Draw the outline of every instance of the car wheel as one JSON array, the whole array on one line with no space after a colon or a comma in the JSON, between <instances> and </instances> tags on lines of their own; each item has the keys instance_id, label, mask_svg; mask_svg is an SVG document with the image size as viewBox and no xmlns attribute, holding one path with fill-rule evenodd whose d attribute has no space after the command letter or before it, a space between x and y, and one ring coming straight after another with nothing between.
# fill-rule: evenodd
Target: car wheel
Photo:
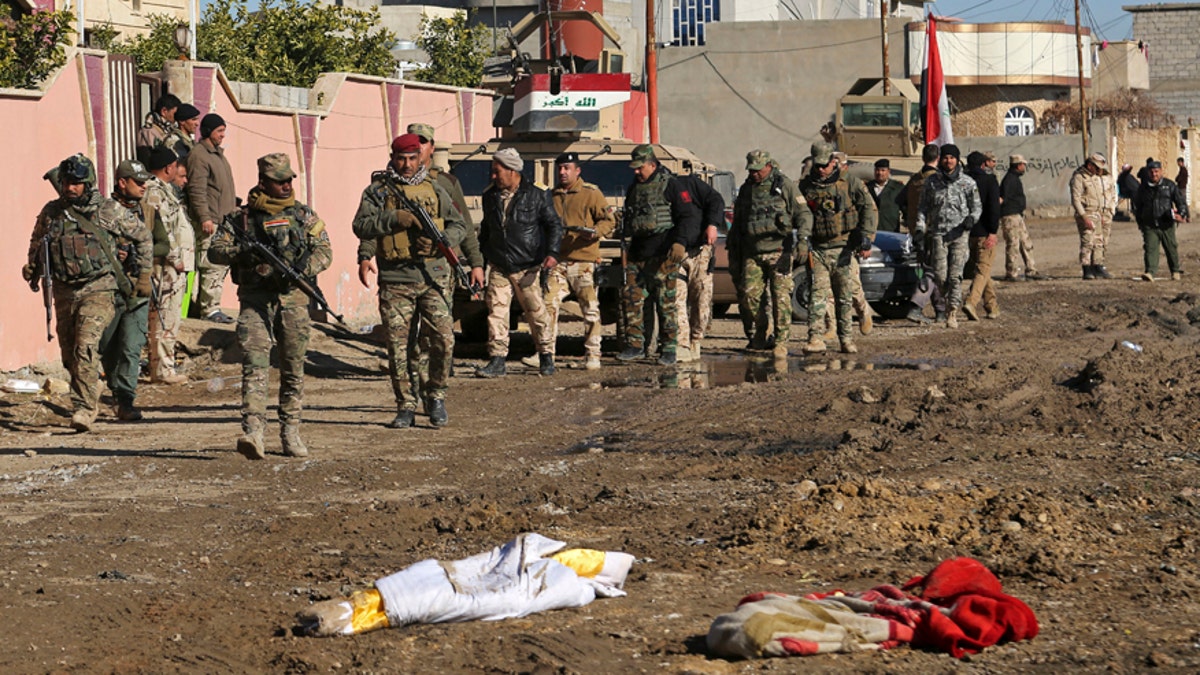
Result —
<instances>
[{"instance_id":1,"label":"car wheel","mask_svg":"<svg viewBox=\"0 0 1200 675\"><path fill-rule=\"evenodd\" d=\"M886 319L893 320L905 318L914 305L907 300L893 299L895 300L885 300L870 302L872 309L880 316Z\"/></svg>"},{"instance_id":2,"label":"car wheel","mask_svg":"<svg viewBox=\"0 0 1200 675\"><path fill-rule=\"evenodd\" d=\"M806 323L808 319L808 272L807 268L802 266L796 269L792 272L793 287L792 298L792 319L793 323Z\"/></svg>"},{"instance_id":3,"label":"car wheel","mask_svg":"<svg viewBox=\"0 0 1200 675\"><path fill-rule=\"evenodd\" d=\"M727 314L731 306L729 303L717 303L712 306L712 316L715 318L722 318Z\"/></svg>"}]
</instances>

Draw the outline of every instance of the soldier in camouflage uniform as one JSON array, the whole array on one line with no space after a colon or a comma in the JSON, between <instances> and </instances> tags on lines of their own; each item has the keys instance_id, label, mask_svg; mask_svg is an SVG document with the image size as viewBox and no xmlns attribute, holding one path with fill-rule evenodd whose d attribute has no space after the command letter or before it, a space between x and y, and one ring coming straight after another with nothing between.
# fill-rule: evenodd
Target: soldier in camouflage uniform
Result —
<instances>
[{"instance_id":1,"label":"soldier in camouflage uniform","mask_svg":"<svg viewBox=\"0 0 1200 675\"><path fill-rule=\"evenodd\" d=\"M265 459L263 435L266 424L271 346L277 341L280 373L279 414L283 454L293 457L307 457L308 450L300 435L305 357L311 329L307 295L251 249L244 251L228 228L234 226L272 250L281 260L310 280L329 267L333 255L324 223L311 208L295 199L291 184L296 175L291 169L288 155L276 152L257 159L259 184L249 192L246 207L229 215L214 236L208 255L213 264L230 265L240 304L236 333L243 352L242 435L237 442L237 450L250 460Z\"/></svg>"},{"instance_id":2,"label":"soldier in camouflage uniform","mask_svg":"<svg viewBox=\"0 0 1200 675\"><path fill-rule=\"evenodd\" d=\"M423 392L431 425L439 428L448 422L445 399L452 362L454 341L451 305L454 283L450 265L437 250L432 239L422 233L420 221L414 213L400 206L398 195L403 194L429 214L453 247L462 243L467 228L448 193L432 179L420 157L420 138L414 134L406 134L395 139L388 169L373 174L371 185L364 191L352 227L360 241L358 256L361 278L365 278L369 271L378 269L380 313L387 332L390 377L398 411L388 426L397 429L413 426L419 393L412 390L408 366L410 334L418 321L430 326L429 377Z\"/></svg>"},{"instance_id":3,"label":"soldier in camouflage uniform","mask_svg":"<svg viewBox=\"0 0 1200 675\"><path fill-rule=\"evenodd\" d=\"M178 129L175 119L175 115L181 103L178 97L169 93L161 95L155 102L154 110L138 132L135 141L137 158L143 164L147 162L153 149L162 145L165 139Z\"/></svg>"},{"instance_id":4,"label":"soldier in camouflage uniform","mask_svg":"<svg viewBox=\"0 0 1200 675\"><path fill-rule=\"evenodd\" d=\"M659 365L674 365L677 361L677 308L675 298L675 280L681 263L686 256L688 243L695 240L702 221L702 214L692 193L667 169L659 164L652 145L639 145L631 152L635 181L627 191L622 226L629 239L623 306L626 327L625 348L617 357L624 362L645 357L644 302L650 296L658 313L660 354Z\"/></svg>"},{"instance_id":5,"label":"soldier in camouflage uniform","mask_svg":"<svg viewBox=\"0 0 1200 675\"><path fill-rule=\"evenodd\" d=\"M174 354L177 335L182 324L181 309L187 286L187 274L195 270L195 249L194 232L174 183L179 165L177 155L165 145L157 148L151 153L148 166L153 175L146 185L146 193L142 201L149 222L154 222L155 241L164 241L161 252L156 245L153 273L153 280L157 290L156 305L152 307L149 322L149 356L151 381L178 385L187 382L187 377L177 372Z\"/></svg>"},{"instance_id":6,"label":"soldier in camouflage uniform","mask_svg":"<svg viewBox=\"0 0 1200 675\"><path fill-rule=\"evenodd\" d=\"M823 337L827 298L832 294L835 302L837 333L842 353L857 353L857 348L851 336L853 304L852 257L869 255L876 228L876 207L863 182L855 177L842 174L831 145L823 142L812 146L813 168L799 183L799 190L812 214L812 220L802 222L800 229L800 254L808 259L811 289L809 308L809 338L803 349L807 353L825 352L826 345Z\"/></svg>"},{"instance_id":7,"label":"soldier in camouflage uniform","mask_svg":"<svg viewBox=\"0 0 1200 675\"><path fill-rule=\"evenodd\" d=\"M801 199L796 187L774 164L766 151L755 150L747 154L747 180L739 191L734 211L734 225L731 232L736 232L736 244L742 276L739 283L743 290L738 312L755 320L754 335L765 335L767 318L760 310L768 288L775 331L774 342L774 356L786 357L792 317L792 267L798 231L811 226L812 215L806 203ZM754 344L754 348L765 348L764 344Z\"/></svg>"},{"instance_id":8,"label":"soldier in camouflage uniform","mask_svg":"<svg viewBox=\"0 0 1200 675\"><path fill-rule=\"evenodd\" d=\"M1079 257L1084 279L1112 278L1112 274L1105 269L1105 254L1116 204L1115 182L1109 179L1104 155L1097 152L1090 155L1083 165L1072 174L1069 185L1073 210L1080 239L1080 252Z\"/></svg>"},{"instance_id":9,"label":"soldier in camouflage uniform","mask_svg":"<svg viewBox=\"0 0 1200 675\"><path fill-rule=\"evenodd\" d=\"M981 197L974 181L964 175L958 146L948 144L941 146L938 171L926 178L918 208L913 241L919 258L925 259L925 247L931 247L927 257L932 262L934 280L947 300L946 328L958 328L957 313L963 302L962 283L963 271L969 256L969 234L982 213Z\"/></svg>"},{"instance_id":10,"label":"soldier in camouflage uniform","mask_svg":"<svg viewBox=\"0 0 1200 675\"><path fill-rule=\"evenodd\" d=\"M39 213L31 236L27 263L22 270L23 277L36 292L43 276L42 246L48 243L57 334L63 363L70 375L70 395L73 408L71 426L82 433L91 430L97 415L99 395L100 339L115 315L118 295L132 295L133 289L118 260L113 234L98 225L95 218L103 199L95 189L96 175L92 161L80 153L61 162L56 173L53 169L47 176L56 187L61 197L47 203Z\"/></svg>"},{"instance_id":11,"label":"soldier in camouflage uniform","mask_svg":"<svg viewBox=\"0 0 1200 675\"><path fill-rule=\"evenodd\" d=\"M195 107L189 104L183 103L176 109L175 120L177 127L163 139L162 144L176 154L178 161L182 165L185 161L187 156L195 145L195 137L200 125L200 111Z\"/></svg>"},{"instance_id":12,"label":"soldier in camouflage uniform","mask_svg":"<svg viewBox=\"0 0 1200 675\"><path fill-rule=\"evenodd\" d=\"M139 161L125 160L120 163L116 172L116 185L111 199L104 200L97 212L97 223L114 234L118 249L118 256L129 279L136 282L133 295L117 306L115 321L111 323L101 341L102 364L116 403L115 414L122 421L136 421L142 419L142 413L135 405L136 391L140 369L141 354L147 339L149 307L152 290L151 276L154 244L152 233L146 222L141 200L145 193L145 184L152 176Z\"/></svg>"}]
</instances>

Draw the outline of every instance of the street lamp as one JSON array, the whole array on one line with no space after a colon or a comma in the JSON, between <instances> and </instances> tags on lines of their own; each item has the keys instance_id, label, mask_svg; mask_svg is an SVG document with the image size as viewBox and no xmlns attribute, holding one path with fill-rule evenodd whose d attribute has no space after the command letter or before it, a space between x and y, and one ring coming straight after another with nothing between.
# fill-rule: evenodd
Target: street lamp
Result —
<instances>
[{"instance_id":1,"label":"street lamp","mask_svg":"<svg viewBox=\"0 0 1200 675\"><path fill-rule=\"evenodd\" d=\"M189 48L191 44L191 30L187 25L180 23L174 28L174 42L179 51L179 60L187 60L188 56Z\"/></svg>"}]
</instances>

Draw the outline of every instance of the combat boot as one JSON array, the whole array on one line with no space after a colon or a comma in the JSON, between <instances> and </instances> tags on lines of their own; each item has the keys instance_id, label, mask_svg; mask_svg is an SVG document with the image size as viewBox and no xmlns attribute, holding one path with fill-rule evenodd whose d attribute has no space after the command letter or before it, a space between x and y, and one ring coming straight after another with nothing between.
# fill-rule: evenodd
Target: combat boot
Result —
<instances>
[{"instance_id":1,"label":"combat boot","mask_svg":"<svg viewBox=\"0 0 1200 675\"><path fill-rule=\"evenodd\" d=\"M687 363L695 360L691 346L684 346L680 345L677 349L677 359L679 363Z\"/></svg>"},{"instance_id":2,"label":"combat boot","mask_svg":"<svg viewBox=\"0 0 1200 675\"><path fill-rule=\"evenodd\" d=\"M832 340L837 338L837 327L836 314L831 307L827 311L825 317L825 332L823 336L825 340Z\"/></svg>"},{"instance_id":3,"label":"combat boot","mask_svg":"<svg viewBox=\"0 0 1200 675\"><path fill-rule=\"evenodd\" d=\"M392 421L386 427L393 429L399 429L408 428L413 425L415 414L414 410L402 409L397 414Z\"/></svg>"},{"instance_id":4,"label":"combat boot","mask_svg":"<svg viewBox=\"0 0 1200 675\"><path fill-rule=\"evenodd\" d=\"M645 356L644 348L631 346L626 348L615 357L621 361L632 361L644 358Z\"/></svg>"},{"instance_id":5,"label":"combat boot","mask_svg":"<svg viewBox=\"0 0 1200 675\"><path fill-rule=\"evenodd\" d=\"M78 409L73 414L70 425L75 430L82 433L89 432L93 427L96 417L96 410Z\"/></svg>"},{"instance_id":6,"label":"combat boot","mask_svg":"<svg viewBox=\"0 0 1200 675\"><path fill-rule=\"evenodd\" d=\"M809 339L807 343L802 347L802 351L807 354L814 354L826 352L826 342L819 336L814 336Z\"/></svg>"},{"instance_id":7,"label":"combat boot","mask_svg":"<svg viewBox=\"0 0 1200 675\"><path fill-rule=\"evenodd\" d=\"M429 401L429 416L431 425L436 428L444 427L448 422L448 415L446 409L444 399L433 399Z\"/></svg>"},{"instance_id":8,"label":"combat boot","mask_svg":"<svg viewBox=\"0 0 1200 675\"><path fill-rule=\"evenodd\" d=\"M143 419L143 413L132 403L118 403L115 410L115 416L122 421L139 421Z\"/></svg>"},{"instance_id":9,"label":"combat boot","mask_svg":"<svg viewBox=\"0 0 1200 675\"><path fill-rule=\"evenodd\" d=\"M539 375L544 376L551 376L555 374L556 370L553 354L545 353L539 354Z\"/></svg>"},{"instance_id":10,"label":"combat boot","mask_svg":"<svg viewBox=\"0 0 1200 675\"><path fill-rule=\"evenodd\" d=\"M1114 277L1102 264L1093 266L1093 271L1096 278L1111 279Z\"/></svg>"},{"instance_id":11,"label":"combat boot","mask_svg":"<svg viewBox=\"0 0 1200 675\"><path fill-rule=\"evenodd\" d=\"M475 373L477 377L486 378L492 378L501 377L506 375L506 366L505 357L501 356L493 356L485 367L477 369Z\"/></svg>"},{"instance_id":12,"label":"combat boot","mask_svg":"<svg viewBox=\"0 0 1200 675\"><path fill-rule=\"evenodd\" d=\"M1092 280L1096 279L1096 275L1095 271L1094 266L1090 265L1083 265L1082 268L1083 272L1081 277L1085 280Z\"/></svg>"},{"instance_id":13,"label":"combat boot","mask_svg":"<svg viewBox=\"0 0 1200 675\"><path fill-rule=\"evenodd\" d=\"M281 431L280 436L282 443L283 452L286 456L293 457L308 457L308 450L300 435L299 430L300 426L299 422L289 422L281 424Z\"/></svg>"},{"instance_id":14,"label":"combat boot","mask_svg":"<svg viewBox=\"0 0 1200 675\"><path fill-rule=\"evenodd\" d=\"M840 352L847 354L854 354L858 353L858 348L852 340L848 338L843 338L840 342Z\"/></svg>"},{"instance_id":15,"label":"combat boot","mask_svg":"<svg viewBox=\"0 0 1200 675\"><path fill-rule=\"evenodd\" d=\"M534 354L521 358L519 362L528 367L536 368L540 366L540 354L534 352Z\"/></svg>"},{"instance_id":16,"label":"combat boot","mask_svg":"<svg viewBox=\"0 0 1200 675\"><path fill-rule=\"evenodd\" d=\"M674 350L664 350L657 361L658 364L664 366L671 366L677 364L677 352Z\"/></svg>"},{"instance_id":17,"label":"combat boot","mask_svg":"<svg viewBox=\"0 0 1200 675\"><path fill-rule=\"evenodd\" d=\"M788 357L788 349L787 344L777 341L773 351L773 357L777 359L784 359Z\"/></svg>"},{"instance_id":18,"label":"combat boot","mask_svg":"<svg viewBox=\"0 0 1200 675\"><path fill-rule=\"evenodd\" d=\"M599 355L591 354L586 357L585 369L590 371L599 370L601 367L601 360Z\"/></svg>"},{"instance_id":19,"label":"combat boot","mask_svg":"<svg viewBox=\"0 0 1200 675\"><path fill-rule=\"evenodd\" d=\"M253 460L265 460L265 450L263 438L265 423L261 417L255 416L249 416L244 419L242 424L243 434L237 441L237 451L248 459Z\"/></svg>"},{"instance_id":20,"label":"combat boot","mask_svg":"<svg viewBox=\"0 0 1200 675\"><path fill-rule=\"evenodd\" d=\"M869 335L873 329L873 315L869 307L859 315L859 327L862 335Z\"/></svg>"},{"instance_id":21,"label":"combat boot","mask_svg":"<svg viewBox=\"0 0 1200 675\"><path fill-rule=\"evenodd\" d=\"M979 314L976 308L971 303L964 303L962 306L962 311L970 321L979 321Z\"/></svg>"},{"instance_id":22,"label":"combat boot","mask_svg":"<svg viewBox=\"0 0 1200 675\"><path fill-rule=\"evenodd\" d=\"M957 310L953 309L949 309L947 312L945 322L946 327L950 329L956 329L959 327L957 315Z\"/></svg>"},{"instance_id":23,"label":"combat boot","mask_svg":"<svg viewBox=\"0 0 1200 675\"><path fill-rule=\"evenodd\" d=\"M921 307L912 307L906 315L906 319L911 322L918 324L925 324L929 322L927 318L924 315Z\"/></svg>"},{"instance_id":24,"label":"combat boot","mask_svg":"<svg viewBox=\"0 0 1200 675\"><path fill-rule=\"evenodd\" d=\"M947 320L947 315L945 311L935 311L935 323L943 323Z\"/></svg>"},{"instance_id":25,"label":"combat boot","mask_svg":"<svg viewBox=\"0 0 1200 675\"><path fill-rule=\"evenodd\" d=\"M691 361L701 361L701 342L698 340L693 340L691 347Z\"/></svg>"}]
</instances>

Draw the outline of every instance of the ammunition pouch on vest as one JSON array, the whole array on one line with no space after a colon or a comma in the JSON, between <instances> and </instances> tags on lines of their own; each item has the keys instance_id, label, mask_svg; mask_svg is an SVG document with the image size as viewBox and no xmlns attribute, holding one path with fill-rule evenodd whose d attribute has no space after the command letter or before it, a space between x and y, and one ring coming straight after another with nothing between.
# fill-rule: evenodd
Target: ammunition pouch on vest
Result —
<instances>
[{"instance_id":1,"label":"ammunition pouch on vest","mask_svg":"<svg viewBox=\"0 0 1200 675\"><path fill-rule=\"evenodd\" d=\"M804 193L813 215L813 243L819 245L842 239L857 226L857 214L850 199L848 184L845 179L840 179L831 185L818 187L808 186Z\"/></svg>"},{"instance_id":2,"label":"ammunition pouch on vest","mask_svg":"<svg viewBox=\"0 0 1200 675\"><path fill-rule=\"evenodd\" d=\"M64 219L61 224L63 233L51 238L50 254L51 270L55 281L70 285L81 285L112 272L103 248L104 244L96 235L85 232L76 224Z\"/></svg>"},{"instance_id":3,"label":"ammunition pouch on vest","mask_svg":"<svg viewBox=\"0 0 1200 675\"><path fill-rule=\"evenodd\" d=\"M393 191L401 191L410 199L422 207L431 217L438 230L444 231L444 219L436 216L440 211L437 194L431 181L427 180L417 185L409 185L387 182L388 193L384 203L388 210L397 210L399 201ZM379 238L378 243L379 252L383 260L390 262L421 259L414 251L417 234L410 235L411 230L406 229Z\"/></svg>"},{"instance_id":4,"label":"ammunition pouch on vest","mask_svg":"<svg viewBox=\"0 0 1200 675\"><path fill-rule=\"evenodd\" d=\"M630 235L634 237L646 237L665 232L673 227L670 204L665 195L669 175L665 171L659 173L653 180L634 184L629 197L624 206L624 222Z\"/></svg>"},{"instance_id":5,"label":"ammunition pouch on vest","mask_svg":"<svg viewBox=\"0 0 1200 675\"><path fill-rule=\"evenodd\" d=\"M782 192L782 175L776 171L764 197L757 194L746 225L747 234L754 239L770 234L781 235L787 221L788 206ZM760 187L754 191L759 193Z\"/></svg>"},{"instance_id":6,"label":"ammunition pouch on vest","mask_svg":"<svg viewBox=\"0 0 1200 675\"><path fill-rule=\"evenodd\" d=\"M307 233L294 208L287 208L273 216L261 211L249 211L246 221L250 236L268 247L285 263L303 275L307 267L310 251L307 245ZM290 280L267 262L253 256L251 265L233 265L233 281L239 285L282 293L290 290Z\"/></svg>"}]
</instances>

